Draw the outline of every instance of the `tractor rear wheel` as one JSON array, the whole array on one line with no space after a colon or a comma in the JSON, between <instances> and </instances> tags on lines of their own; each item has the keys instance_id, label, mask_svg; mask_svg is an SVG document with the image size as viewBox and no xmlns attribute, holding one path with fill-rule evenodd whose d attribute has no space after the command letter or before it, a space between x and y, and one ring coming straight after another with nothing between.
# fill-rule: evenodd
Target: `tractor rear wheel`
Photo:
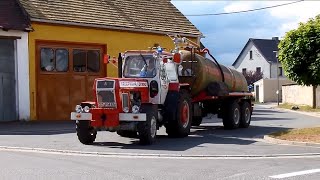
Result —
<instances>
[{"instance_id":1,"label":"tractor rear wheel","mask_svg":"<svg viewBox=\"0 0 320 180\"><path fill-rule=\"evenodd\" d=\"M170 117L173 117L173 119L168 119L168 122L166 126L166 130L167 134L171 137L185 137L189 135L192 121L192 112L191 99L189 94L188 91L182 90L179 94L179 96L178 105L174 112L170 112L170 114L174 114L174 115Z\"/></svg>"},{"instance_id":2,"label":"tractor rear wheel","mask_svg":"<svg viewBox=\"0 0 320 180\"><path fill-rule=\"evenodd\" d=\"M192 126L200 126L200 125L202 122L202 117L200 116L193 116L192 122Z\"/></svg>"}]
</instances>

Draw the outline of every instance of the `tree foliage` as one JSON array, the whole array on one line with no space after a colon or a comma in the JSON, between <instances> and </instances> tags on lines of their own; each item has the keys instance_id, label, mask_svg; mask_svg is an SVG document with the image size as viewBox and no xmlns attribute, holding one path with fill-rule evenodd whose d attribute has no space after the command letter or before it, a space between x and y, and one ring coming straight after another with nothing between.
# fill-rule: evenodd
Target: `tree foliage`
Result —
<instances>
[{"instance_id":1,"label":"tree foliage","mask_svg":"<svg viewBox=\"0 0 320 180\"><path fill-rule=\"evenodd\" d=\"M244 74L245 79L246 77L247 83L248 85L252 84L257 81L263 78L263 73L260 71L249 71L245 73Z\"/></svg>"},{"instance_id":2,"label":"tree foliage","mask_svg":"<svg viewBox=\"0 0 320 180\"><path fill-rule=\"evenodd\" d=\"M283 40L280 41L279 46L279 61L281 62L285 72L285 75L290 79L296 82L301 85L308 85L316 86L320 85L320 15L319 15L305 23L300 23L298 28L287 32Z\"/></svg>"}]
</instances>

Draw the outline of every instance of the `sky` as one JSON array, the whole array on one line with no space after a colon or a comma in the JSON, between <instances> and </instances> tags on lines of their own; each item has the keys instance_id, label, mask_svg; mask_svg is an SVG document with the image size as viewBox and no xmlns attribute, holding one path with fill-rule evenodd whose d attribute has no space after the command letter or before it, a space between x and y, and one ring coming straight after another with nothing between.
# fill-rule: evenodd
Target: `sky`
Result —
<instances>
[{"instance_id":1,"label":"sky","mask_svg":"<svg viewBox=\"0 0 320 180\"><path fill-rule=\"evenodd\" d=\"M259 11L244 13L213 16L189 16L187 15L221 13L247 10L293 2L295 1L230 1L220 1L172 0L170 1L202 32L205 37L200 40L210 51L217 60L222 64L229 66L234 62L245 45L250 38L270 39L273 37L283 38L286 32L292 29L296 29L300 22L306 22L309 18L313 18L320 13L320 1L304 1L289 5Z\"/></svg>"}]
</instances>

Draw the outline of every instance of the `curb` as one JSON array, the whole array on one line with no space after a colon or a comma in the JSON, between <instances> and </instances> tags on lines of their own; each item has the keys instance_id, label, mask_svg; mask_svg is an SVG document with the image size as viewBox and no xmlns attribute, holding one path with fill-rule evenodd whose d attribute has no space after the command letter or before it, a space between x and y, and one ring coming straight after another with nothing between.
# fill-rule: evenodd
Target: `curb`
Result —
<instances>
[{"instance_id":1,"label":"curb","mask_svg":"<svg viewBox=\"0 0 320 180\"><path fill-rule=\"evenodd\" d=\"M320 148L320 143L303 142L295 141L290 141L278 139L272 137L268 135L266 135L264 136L264 140L265 140L270 143L276 144L291 145L305 146L314 147Z\"/></svg>"}]
</instances>

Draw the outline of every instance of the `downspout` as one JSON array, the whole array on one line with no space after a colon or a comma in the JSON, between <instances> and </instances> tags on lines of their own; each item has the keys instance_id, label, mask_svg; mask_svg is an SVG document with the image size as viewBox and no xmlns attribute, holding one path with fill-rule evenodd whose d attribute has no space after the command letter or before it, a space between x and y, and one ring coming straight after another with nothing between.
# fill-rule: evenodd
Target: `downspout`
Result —
<instances>
[{"instance_id":1,"label":"downspout","mask_svg":"<svg viewBox=\"0 0 320 180\"><path fill-rule=\"evenodd\" d=\"M272 67L271 69L272 65L272 61L268 61L269 65L269 79L271 79L271 77L272 71L271 73Z\"/></svg>"}]
</instances>

